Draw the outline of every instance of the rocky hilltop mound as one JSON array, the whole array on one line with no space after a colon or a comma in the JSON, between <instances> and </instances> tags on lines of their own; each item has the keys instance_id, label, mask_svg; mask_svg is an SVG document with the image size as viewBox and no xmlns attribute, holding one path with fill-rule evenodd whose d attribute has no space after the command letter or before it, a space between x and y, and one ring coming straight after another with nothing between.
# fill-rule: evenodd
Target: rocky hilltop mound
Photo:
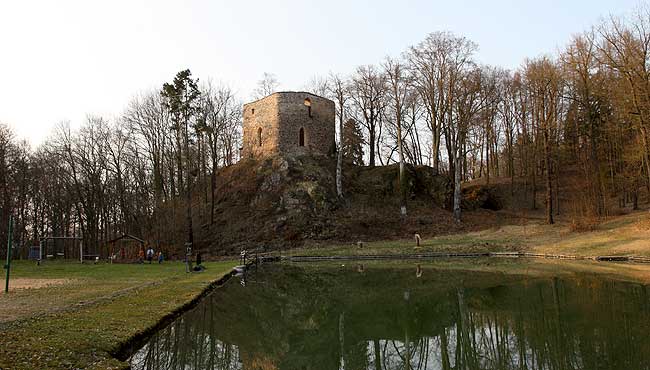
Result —
<instances>
[{"instance_id":1,"label":"rocky hilltop mound","mask_svg":"<svg viewBox=\"0 0 650 370\"><path fill-rule=\"evenodd\" d=\"M344 200L338 199L335 186L335 161L329 158L304 156L295 158L272 157L261 160L244 160L219 172L215 209L215 222L211 225L205 224L197 234L197 246L212 255L235 254L242 249L268 251L313 244L334 244L381 239L410 238L415 232L425 236L464 230L477 225L472 220L481 215L470 215L464 225L456 225L447 209L451 202L451 181L445 176L435 176L431 168L424 166L408 166L409 215L405 218L399 217L398 166L367 167L348 165L344 167Z\"/></svg>"}]
</instances>

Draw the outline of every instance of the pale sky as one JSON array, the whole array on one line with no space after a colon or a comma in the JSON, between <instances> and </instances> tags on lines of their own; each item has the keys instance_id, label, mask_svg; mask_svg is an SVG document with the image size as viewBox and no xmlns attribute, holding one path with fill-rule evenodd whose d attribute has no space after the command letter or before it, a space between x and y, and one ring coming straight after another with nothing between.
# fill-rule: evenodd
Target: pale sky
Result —
<instances>
[{"instance_id":1,"label":"pale sky","mask_svg":"<svg viewBox=\"0 0 650 370\"><path fill-rule=\"evenodd\" d=\"M247 100L264 71L275 74L283 90L300 90L314 75L326 75L331 71L345 74L362 64L377 64L387 55L397 56L408 47L419 42L430 32L447 30L466 36L479 44L478 61L514 69L526 58L554 52L567 43L572 34L582 32L608 14L625 14L639 4L639 0L520 0L372 1L334 0L330 1L250 0L211 1L65 0L0 0L0 121L11 125L19 136L37 145L48 136L57 122L68 120L77 127L88 114L99 114L109 117L119 115L132 97L139 92L160 88L163 83L172 80L177 71L188 68L202 80L223 81L235 89L243 100Z\"/></svg>"}]
</instances>

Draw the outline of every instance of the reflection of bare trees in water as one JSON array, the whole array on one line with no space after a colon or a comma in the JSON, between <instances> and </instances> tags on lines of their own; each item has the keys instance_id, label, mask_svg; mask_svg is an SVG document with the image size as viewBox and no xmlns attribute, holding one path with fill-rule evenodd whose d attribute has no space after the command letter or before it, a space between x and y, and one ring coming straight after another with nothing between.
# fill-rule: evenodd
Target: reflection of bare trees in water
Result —
<instances>
[{"instance_id":1,"label":"reflection of bare trees in water","mask_svg":"<svg viewBox=\"0 0 650 370\"><path fill-rule=\"evenodd\" d=\"M220 341L214 333L214 305L210 304L200 305L195 311L181 317L168 327L152 338L148 344L131 358L131 367L135 370L207 369L229 370L242 369L242 365L237 346Z\"/></svg>"},{"instance_id":2,"label":"reflection of bare trees in water","mask_svg":"<svg viewBox=\"0 0 650 370\"><path fill-rule=\"evenodd\" d=\"M422 297L422 291L413 291L398 300L378 300L369 314L358 314L364 305L351 302L353 294L334 302L341 293L337 291L316 301L307 302L295 286L284 281L281 288L266 283L264 292L256 290L257 284L236 288L248 291L249 301L262 294L264 301L250 303L250 311L231 311L233 306L222 305L224 296L235 302L241 302L239 295L226 295L200 305L154 337L131 361L135 370L170 369L315 369L422 370L430 369L451 370L467 369L530 370L650 369L650 341L646 335L650 327L650 298L645 286L588 280L574 282L554 279L531 283L485 289L455 288L431 297ZM268 300L285 292L292 292L291 299L272 307ZM245 326L247 321L266 325Z\"/></svg>"},{"instance_id":3,"label":"reflection of bare trees in water","mask_svg":"<svg viewBox=\"0 0 650 370\"><path fill-rule=\"evenodd\" d=\"M489 313L468 309L462 289L457 291L457 319L452 327L445 328L436 336L419 338L410 343L407 336L402 340L374 340L363 343L367 350L368 366L363 368L376 370L402 369L409 370L438 369L465 369L469 370L482 369L508 370L513 369L549 370L582 369L586 370L602 368L650 369L647 348L638 342L640 331L632 329L633 322L628 319L623 319L624 327L616 325L616 304L611 304L611 311L599 320L609 323L587 331L571 331L562 324L567 319L561 312L564 304L559 280L553 279L551 295L540 286L536 287L539 300L525 303L520 301L518 308L512 316L496 311ZM639 289L640 297L639 303L646 307L650 304L646 295L647 286ZM647 323L648 313L646 309L641 322ZM643 350L637 353L632 347ZM596 316L603 313L590 312ZM346 363L354 362L345 358Z\"/></svg>"}]
</instances>

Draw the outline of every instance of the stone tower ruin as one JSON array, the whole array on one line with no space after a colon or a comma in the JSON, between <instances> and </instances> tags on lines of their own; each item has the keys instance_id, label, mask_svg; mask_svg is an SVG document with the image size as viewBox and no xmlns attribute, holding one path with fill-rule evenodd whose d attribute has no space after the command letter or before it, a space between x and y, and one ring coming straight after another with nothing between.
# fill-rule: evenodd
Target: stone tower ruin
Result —
<instances>
[{"instance_id":1,"label":"stone tower ruin","mask_svg":"<svg viewBox=\"0 0 650 370\"><path fill-rule=\"evenodd\" d=\"M335 105L333 101L307 92L276 92L266 97L244 105L243 118L243 140L241 152L241 158L259 158L271 155L291 156L310 155L326 155L334 152L335 140Z\"/></svg>"}]
</instances>

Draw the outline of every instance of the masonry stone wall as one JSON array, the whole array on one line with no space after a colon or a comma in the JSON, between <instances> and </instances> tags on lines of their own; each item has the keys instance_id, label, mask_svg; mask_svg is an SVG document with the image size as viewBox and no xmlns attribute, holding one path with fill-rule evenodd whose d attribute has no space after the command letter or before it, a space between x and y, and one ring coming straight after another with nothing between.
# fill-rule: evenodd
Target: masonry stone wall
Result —
<instances>
[{"instance_id":1,"label":"masonry stone wall","mask_svg":"<svg viewBox=\"0 0 650 370\"><path fill-rule=\"evenodd\" d=\"M273 154L287 156L310 155L326 155L333 152L335 143L335 105L333 101L316 95L304 92L278 92L256 101L244 105L242 158L258 158Z\"/></svg>"},{"instance_id":2,"label":"masonry stone wall","mask_svg":"<svg viewBox=\"0 0 650 370\"><path fill-rule=\"evenodd\" d=\"M271 95L257 101L244 105L243 120L243 129L242 158L255 157L259 157L276 153L278 149L279 127L278 100L278 96Z\"/></svg>"}]
</instances>

